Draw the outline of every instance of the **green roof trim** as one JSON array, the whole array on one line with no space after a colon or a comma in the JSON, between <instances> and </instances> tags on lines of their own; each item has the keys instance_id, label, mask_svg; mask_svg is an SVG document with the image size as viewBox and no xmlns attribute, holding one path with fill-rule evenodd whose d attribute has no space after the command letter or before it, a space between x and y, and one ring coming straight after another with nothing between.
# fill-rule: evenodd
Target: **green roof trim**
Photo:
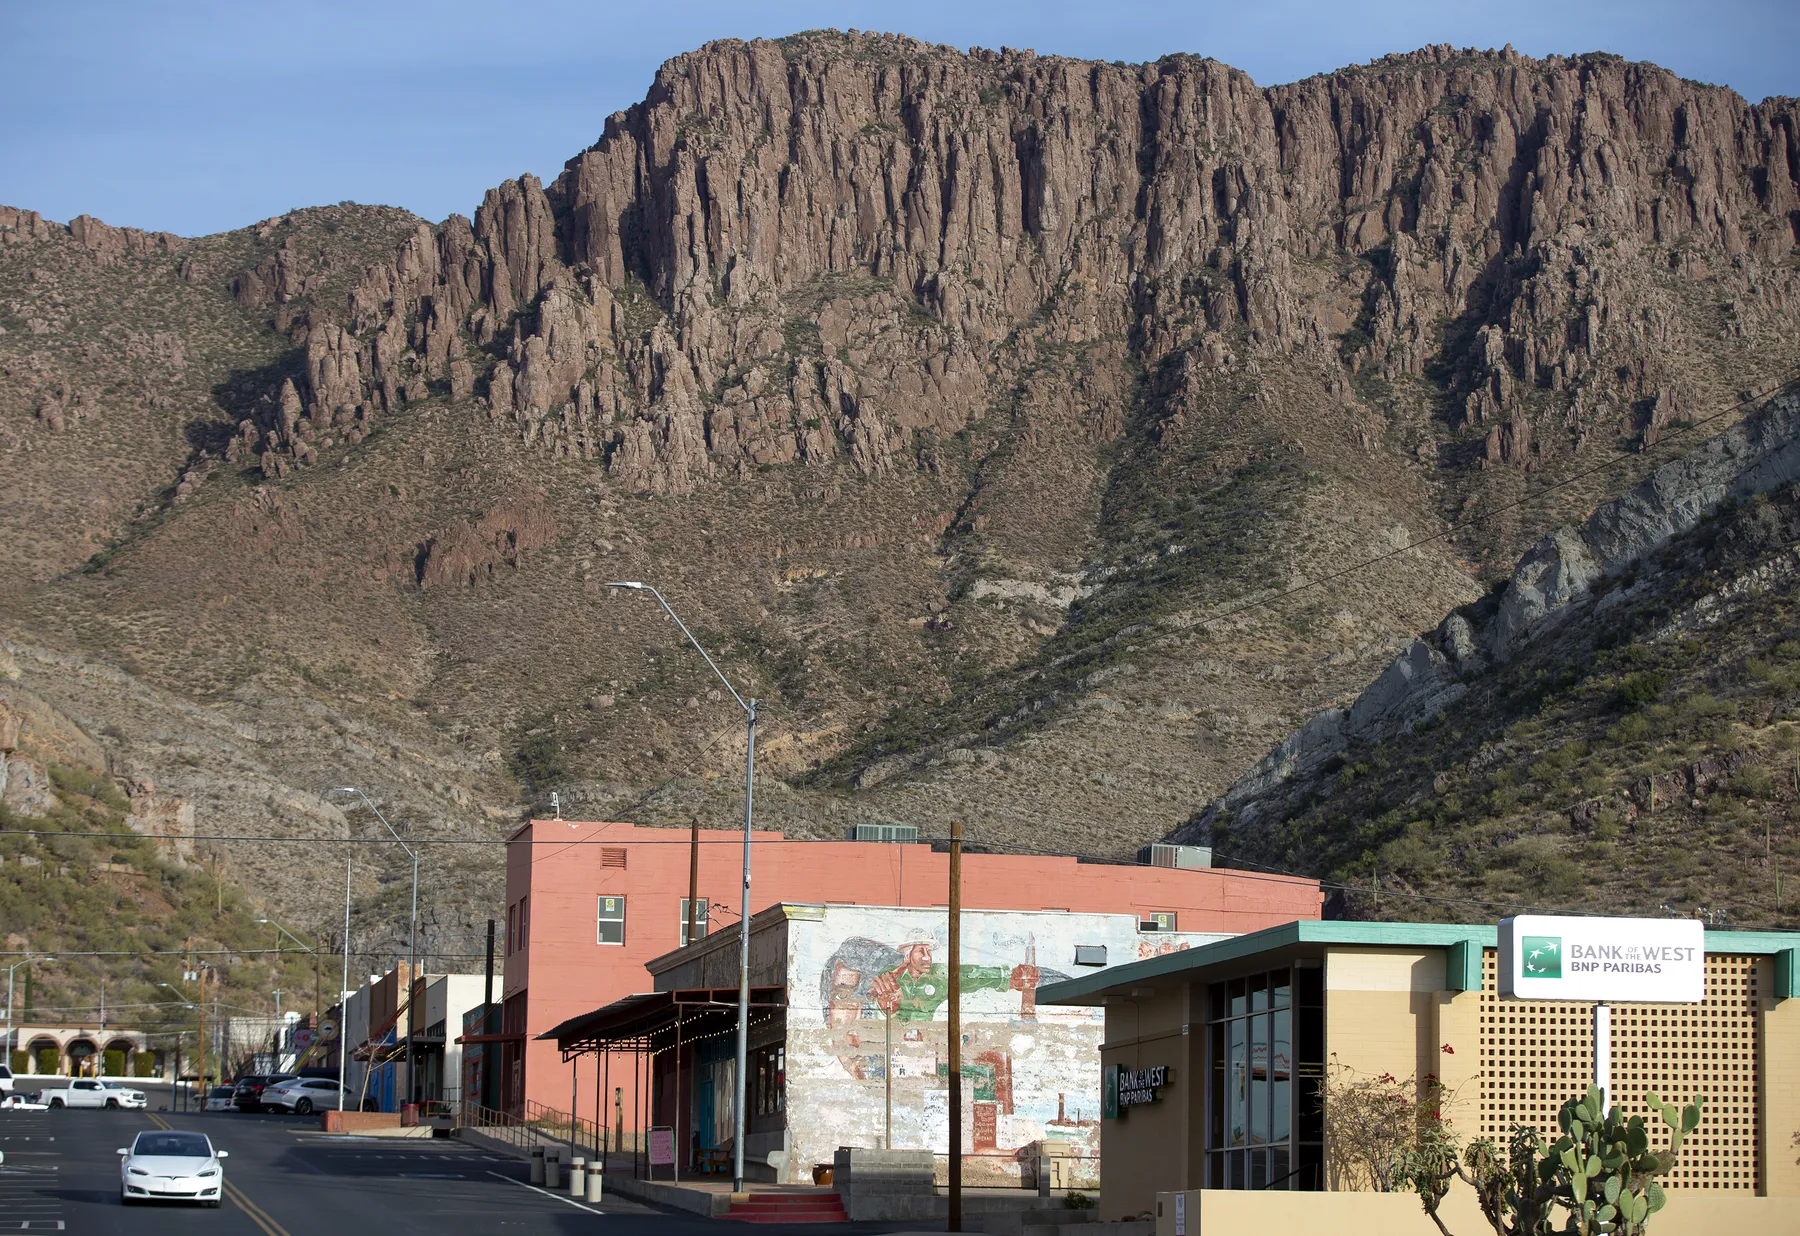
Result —
<instances>
[{"instance_id":1,"label":"green roof trim","mask_svg":"<svg viewBox=\"0 0 1800 1236\"><path fill-rule=\"evenodd\" d=\"M1484 946L1471 939L1464 939L1451 945L1446 952L1446 986L1448 990L1459 992L1480 991L1482 987Z\"/></svg>"},{"instance_id":2,"label":"green roof trim","mask_svg":"<svg viewBox=\"0 0 1800 1236\"><path fill-rule=\"evenodd\" d=\"M1497 926L1391 922L1300 920L1192 948L1107 969L1038 988L1038 1004L1091 1005L1105 992L1158 978L1238 961L1301 945L1358 947L1441 948L1448 950L1447 981L1450 990L1481 990L1482 950L1497 947ZM1779 969L1781 955L1800 948L1800 932L1772 932L1707 931L1707 952L1776 956ZM1800 972L1791 981L1800 985Z\"/></svg>"},{"instance_id":3,"label":"green roof trim","mask_svg":"<svg viewBox=\"0 0 1800 1236\"><path fill-rule=\"evenodd\" d=\"M1775 955L1774 998L1778 1000L1784 1000L1800 996L1800 948L1786 948Z\"/></svg>"}]
</instances>

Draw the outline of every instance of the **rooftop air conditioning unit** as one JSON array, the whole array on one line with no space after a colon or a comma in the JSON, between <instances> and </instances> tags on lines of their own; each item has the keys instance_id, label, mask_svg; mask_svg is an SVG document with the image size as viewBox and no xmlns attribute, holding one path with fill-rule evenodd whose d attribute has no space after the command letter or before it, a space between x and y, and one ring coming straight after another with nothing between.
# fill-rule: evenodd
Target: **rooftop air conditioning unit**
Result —
<instances>
[{"instance_id":1,"label":"rooftop air conditioning unit","mask_svg":"<svg viewBox=\"0 0 1800 1236\"><path fill-rule=\"evenodd\" d=\"M855 841L904 844L918 842L918 828L913 825L860 823L851 826L848 833L848 840Z\"/></svg>"},{"instance_id":2,"label":"rooftop air conditioning unit","mask_svg":"<svg viewBox=\"0 0 1800 1236\"><path fill-rule=\"evenodd\" d=\"M1212 851L1210 847L1203 847L1157 843L1140 848L1138 855L1138 863L1146 865L1182 869L1203 869L1212 867Z\"/></svg>"}]
</instances>

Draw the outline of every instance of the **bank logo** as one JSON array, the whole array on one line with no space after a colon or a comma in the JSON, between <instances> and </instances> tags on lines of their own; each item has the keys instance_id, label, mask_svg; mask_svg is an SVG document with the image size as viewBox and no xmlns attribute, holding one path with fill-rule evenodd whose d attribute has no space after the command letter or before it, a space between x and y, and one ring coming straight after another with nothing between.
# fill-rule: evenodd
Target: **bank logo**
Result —
<instances>
[{"instance_id":1,"label":"bank logo","mask_svg":"<svg viewBox=\"0 0 1800 1236\"><path fill-rule=\"evenodd\" d=\"M1554 936L1523 936L1521 946L1524 954L1522 977L1538 979L1556 979L1562 977L1562 938Z\"/></svg>"}]
</instances>

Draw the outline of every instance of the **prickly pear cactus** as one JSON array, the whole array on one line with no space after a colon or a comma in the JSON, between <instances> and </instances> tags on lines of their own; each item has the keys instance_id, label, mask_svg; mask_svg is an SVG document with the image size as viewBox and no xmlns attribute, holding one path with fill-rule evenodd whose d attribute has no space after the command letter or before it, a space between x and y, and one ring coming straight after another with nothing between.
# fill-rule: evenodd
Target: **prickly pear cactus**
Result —
<instances>
[{"instance_id":1,"label":"prickly pear cactus","mask_svg":"<svg viewBox=\"0 0 1800 1236\"><path fill-rule=\"evenodd\" d=\"M1568 1219L1561 1231L1588 1236L1613 1233L1634 1236L1644 1231L1649 1217L1665 1206L1665 1193L1654 1177L1668 1172L1676 1161L1685 1138L1699 1126L1703 1109L1699 1099L1679 1110L1653 1093L1646 1095L1649 1107L1658 1112L1670 1135L1667 1149L1651 1150L1649 1131L1642 1116L1623 1117L1617 1105L1606 1111L1599 1088L1590 1086L1585 1097L1566 1102L1559 1113L1560 1138L1543 1149L1536 1177L1550 1186L1550 1202L1568 1211Z\"/></svg>"}]
</instances>

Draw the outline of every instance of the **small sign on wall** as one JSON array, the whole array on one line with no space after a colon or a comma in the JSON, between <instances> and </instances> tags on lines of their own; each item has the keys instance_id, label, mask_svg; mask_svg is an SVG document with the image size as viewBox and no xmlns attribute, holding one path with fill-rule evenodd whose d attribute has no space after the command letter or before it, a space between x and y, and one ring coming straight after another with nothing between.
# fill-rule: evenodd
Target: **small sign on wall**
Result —
<instances>
[{"instance_id":1,"label":"small sign on wall","mask_svg":"<svg viewBox=\"0 0 1800 1236\"><path fill-rule=\"evenodd\" d=\"M1168 1065L1156 1065L1136 1070L1118 1064L1103 1067L1102 1105L1104 1118L1116 1119L1126 1114L1131 1107L1155 1102L1159 1099L1161 1089L1169 1083L1171 1071Z\"/></svg>"},{"instance_id":2,"label":"small sign on wall","mask_svg":"<svg viewBox=\"0 0 1800 1236\"><path fill-rule=\"evenodd\" d=\"M1498 983L1500 994L1517 998L1596 1002L1697 1003L1704 999L1705 925L1694 919L1649 919L1523 915L1501 920L1498 935Z\"/></svg>"}]
</instances>

